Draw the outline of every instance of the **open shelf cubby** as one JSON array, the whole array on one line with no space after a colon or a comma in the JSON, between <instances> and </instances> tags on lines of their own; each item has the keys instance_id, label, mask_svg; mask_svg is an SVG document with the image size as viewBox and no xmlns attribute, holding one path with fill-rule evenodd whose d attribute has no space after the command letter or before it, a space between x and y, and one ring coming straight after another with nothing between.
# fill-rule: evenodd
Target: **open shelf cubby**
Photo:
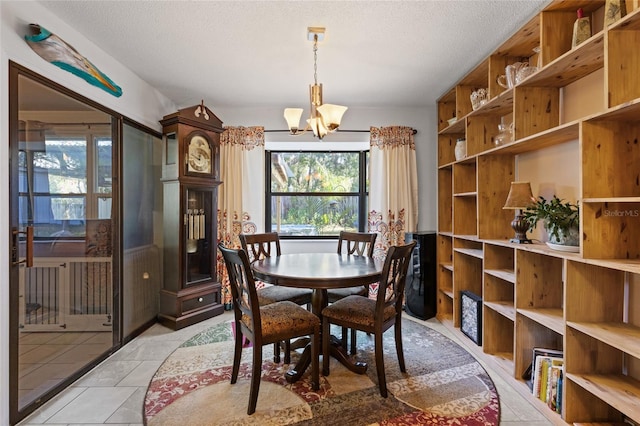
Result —
<instances>
[{"instance_id":1,"label":"open shelf cubby","mask_svg":"<svg viewBox=\"0 0 640 426\"><path fill-rule=\"evenodd\" d=\"M515 323L514 319L509 318L501 311L494 310L492 307L496 303L485 303L484 307L483 328L483 348L484 352L499 358L500 362L508 371L513 372Z\"/></svg>"},{"instance_id":2,"label":"open shelf cubby","mask_svg":"<svg viewBox=\"0 0 640 426\"><path fill-rule=\"evenodd\" d=\"M441 320L445 319L449 320L453 320L453 253L452 248L453 244L451 235L439 234L437 240L437 248L436 253L438 266L437 271L437 317Z\"/></svg>"}]
</instances>

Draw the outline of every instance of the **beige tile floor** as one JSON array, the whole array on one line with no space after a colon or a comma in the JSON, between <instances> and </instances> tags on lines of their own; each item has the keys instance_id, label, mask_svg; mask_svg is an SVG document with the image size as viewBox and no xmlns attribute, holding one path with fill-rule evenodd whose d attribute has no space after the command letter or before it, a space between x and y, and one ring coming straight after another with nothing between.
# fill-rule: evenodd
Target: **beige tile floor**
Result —
<instances>
[{"instance_id":1,"label":"beige tile floor","mask_svg":"<svg viewBox=\"0 0 640 426\"><path fill-rule=\"evenodd\" d=\"M21 426L34 425L80 426L84 425L107 424L114 426L143 426L142 407L147 386L156 370L167 356L190 337L214 324L233 319L230 311L224 314L178 331L173 331L159 324L156 324L136 338L20 423ZM483 364L493 380L500 396L501 410L501 425L506 426L518 425L539 426L552 424L525 399L508 385L499 375ZM408 316L407 318L426 324L456 341L461 341L436 320L421 321Z\"/></svg>"},{"instance_id":2,"label":"beige tile floor","mask_svg":"<svg viewBox=\"0 0 640 426\"><path fill-rule=\"evenodd\" d=\"M21 333L19 349L20 358L19 371L19 397L21 404L29 403L49 389L56 386L66 378L86 365L98 356L111 348L112 332L37 332L29 333Z\"/></svg>"}]
</instances>

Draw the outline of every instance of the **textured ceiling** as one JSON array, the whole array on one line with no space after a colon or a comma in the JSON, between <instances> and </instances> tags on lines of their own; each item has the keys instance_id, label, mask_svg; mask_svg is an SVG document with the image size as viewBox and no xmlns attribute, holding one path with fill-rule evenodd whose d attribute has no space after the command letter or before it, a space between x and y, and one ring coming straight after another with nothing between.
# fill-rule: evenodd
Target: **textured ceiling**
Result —
<instances>
[{"instance_id":1,"label":"textured ceiling","mask_svg":"<svg viewBox=\"0 0 640 426\"><path fill-rule=\"evenodd\" d=\"M326 26L325 40L318 47L318 81L324 85L324 102L365 107L394 107L433 106L437 98L542 8L549 0L346 1L69 1L40 1L47 8L169 98L180 108L199 103L202 98L210 107L263 107L308 106L308 85L313 82L313 60L312 43L306 39L307 26ZM96 65L108 74L108 64Z\"/></svg>"}]
</instances>

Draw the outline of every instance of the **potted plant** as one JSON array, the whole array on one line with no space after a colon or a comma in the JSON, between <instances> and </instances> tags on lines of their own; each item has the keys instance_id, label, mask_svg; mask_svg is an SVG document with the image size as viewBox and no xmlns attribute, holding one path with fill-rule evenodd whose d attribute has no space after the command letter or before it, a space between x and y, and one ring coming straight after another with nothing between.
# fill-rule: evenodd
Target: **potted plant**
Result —
<instances>
[{"instance_id":1,"label":"potted plant","mask_svg":"<svg viewBox=\"0 0 640 426\"><path fill-rule=\"evenodd\" d=\"M530 231L534 229L539 221L542 220L546 231L548 232L549 243L554 245L571 246L579 246L579 208L578 204L574 204L563 200L554 195L552 199L548 200L541 196L531 205L524 210L523 215L529 226Z\"/></svg>"}]
</instances>

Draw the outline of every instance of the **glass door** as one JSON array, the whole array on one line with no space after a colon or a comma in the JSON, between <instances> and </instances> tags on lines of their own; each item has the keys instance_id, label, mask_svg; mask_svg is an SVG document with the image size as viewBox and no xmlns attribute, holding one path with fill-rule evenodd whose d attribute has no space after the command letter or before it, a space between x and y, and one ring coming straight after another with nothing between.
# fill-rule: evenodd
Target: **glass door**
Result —
<instances>
[{"instance_id":1,"label":"glass door","mask_svg":"<svg viewBox=\"0 0 640 426\"><path fill-rule=\"evenodd\" d=\"M10 203L12 233L11 306L11 398L12 418L20 418L69 384L110 352L114 345L113 224L112 202L113 154L112 116L23 74L11 75L12 82L17 86L17 127L12 130L11 147Z\"/></svg>"},{"instance_id":2,"label":"glass door","mask_svg":"<svg viewBox=\"0 0 640 426\"><path fill-rule=\"evenodd\" d=\"M213 282L215 278L213 266L215 263L215 246L212 242L212 214L215 203L213 187L205 188L193 186L185 186L186 213L184 219L186 245L185 256L185 287L200 284Z\"/></svg>"}]
</instances>

